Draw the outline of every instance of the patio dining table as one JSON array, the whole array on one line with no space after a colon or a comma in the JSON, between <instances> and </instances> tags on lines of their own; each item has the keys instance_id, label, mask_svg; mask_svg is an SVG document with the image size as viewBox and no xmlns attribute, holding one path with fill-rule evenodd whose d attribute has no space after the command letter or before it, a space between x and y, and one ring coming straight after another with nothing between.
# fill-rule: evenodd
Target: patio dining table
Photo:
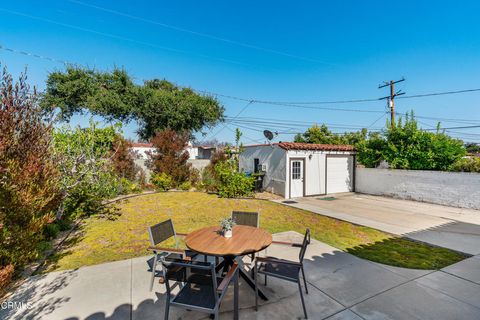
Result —
<instances>
[{"instance_id":1,"label":"patio dining table","mask_svg":"<svg viewBox=\"0 0 480 320\"><path fill-rule=\"evenodd\" d=\"M186 246L191 250L209 256L222 257L223 261L216 267L217 271L221 269L226 272L233 264L236 259L239 264L239 274L252 289L256 288L253 280L245 269L240 257L264 250L272 243L272 235L261 228L241 225L237 225L233 227L233 236L230 238L225 238L222 234L219 226L211 226L194 231L188 234L185 239ZM259 289L259 295L263 300L268 300L263 292Z\"/></svg>"}]
</instances>

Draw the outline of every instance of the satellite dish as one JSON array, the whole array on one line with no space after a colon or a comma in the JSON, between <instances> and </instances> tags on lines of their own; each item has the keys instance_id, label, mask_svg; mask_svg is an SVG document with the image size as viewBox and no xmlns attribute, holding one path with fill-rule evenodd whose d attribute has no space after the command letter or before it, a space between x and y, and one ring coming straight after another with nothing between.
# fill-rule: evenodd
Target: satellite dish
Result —
<instances>
[{"instance_id":1,"label":"satellite dish","mask_svg":"<svg viewBox=\"0 0 480 320\"><path fill-rule=\"evenodd\" d=\"M274 134L270 131L268 130L264 130L263 133L266 138L270 141L274 138Z\"/></svg>"}]
</instances>

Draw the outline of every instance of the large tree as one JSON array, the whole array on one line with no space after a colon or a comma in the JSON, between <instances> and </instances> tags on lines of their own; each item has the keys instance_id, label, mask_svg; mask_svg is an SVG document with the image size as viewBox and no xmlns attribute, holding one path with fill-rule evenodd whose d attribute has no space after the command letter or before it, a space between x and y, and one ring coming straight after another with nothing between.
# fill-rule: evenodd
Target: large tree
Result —
<instances>
[{"instance_id":1,"label":"large tree","mask_svg":"<svg viewBox=\"0 0 480 320\"><path fill-rule=\"evenodd\" d=\"M166 80L160 80L156 79L147 81L142 85L136 85L125 70L116 68L111 72L104 72L80 67L68 66L65 71L57 71L49 74L46 91L42 101L42 107L47 110L53 110L58 108L60 120L68 120L73 114L87 111L107 118L124 121L135 120L140 124L139 133L142 138L147 140L154 136L156 132L168 128L180 132L192 132L199 131L205 126L210 127L223 119L224 107L212 96L198 94L189 88L179 87Z\"/></svg>"}]
</instances>

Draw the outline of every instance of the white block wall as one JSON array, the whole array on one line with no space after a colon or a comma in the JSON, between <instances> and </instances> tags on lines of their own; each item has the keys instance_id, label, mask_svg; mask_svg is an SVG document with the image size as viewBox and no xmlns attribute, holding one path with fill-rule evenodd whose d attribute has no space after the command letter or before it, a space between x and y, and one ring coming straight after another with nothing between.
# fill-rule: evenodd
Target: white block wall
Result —
<instances>
[{"instance_id":1,"label":"white block wall","mask_svg":"<svg viewBox=\"0 0 480 320\"><path fill-rule=\"evenodd\" d=\"M447 172L435 171L407 170L374 169L366 168L357 168L355 182L357 192L375 195L385 195L403 199L407 199L451 206L465 208L480 209L480 173Z\"/></svg>"}]
</instances>

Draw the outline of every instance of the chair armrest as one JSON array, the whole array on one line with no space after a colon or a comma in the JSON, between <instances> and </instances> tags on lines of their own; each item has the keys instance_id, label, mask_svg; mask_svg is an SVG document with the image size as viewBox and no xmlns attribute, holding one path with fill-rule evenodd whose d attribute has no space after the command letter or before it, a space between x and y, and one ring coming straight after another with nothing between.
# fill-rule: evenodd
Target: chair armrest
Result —
<instances>
[{"instance_id":1,"label":"chair armrest","mask_svg":"<svg viewBox=\"0 0 480 320\"><path fill-rule=\"evenodd\" d=\"M176 236L179 236L184 237L188 235L189 234L183 233L176 233Z\"/></svg>"},{"instance_id":2,"label":"chair armrest","mask_svg":"<svg viewBox=\"0 0 480 320\"><path fill-rule=\"evenodd\" d=\"M272 244L284 245L288 246L297 247L302 247L302 244L289 242L277 241L272 241Z\"/></svg>"},{"instance_id":3,"label":"chair armrest","mask_svg":"<svg viewBox=\"0 0 480 320\"><path fill-rule=\"evenodd\" d=\"M301 263L293 261L287 260L282 260L277 258L271 257L257 257L256 260L258 262L274 263L291 265L301 267L302 265Z\"/></svg>"},{"instance_id":4,"label":"chair armrest","mask_svg":"<svg viewBox=\"0 0 480 320\"><path fill-rule=\"evenodd\" d=\"M228 272L219 285L217 289L217 292L222 292L226 289L238 270L238 264L239 263L235 262L234 263Z\"/></svg>"},{"instance_id":5,"label":"chair armrest","mask_svg":"<svg viewBox=\"0 0 480 320\"><path fill-rule=\"evenodd\" d=\"M185 250L172 248L159 247L153 246L151 246L147 248L149 249L147 250L151 251L155 252L155 253L160 251L161 252L173 253L184 254L185 256Z\"/></svg>"}]
</instances>

